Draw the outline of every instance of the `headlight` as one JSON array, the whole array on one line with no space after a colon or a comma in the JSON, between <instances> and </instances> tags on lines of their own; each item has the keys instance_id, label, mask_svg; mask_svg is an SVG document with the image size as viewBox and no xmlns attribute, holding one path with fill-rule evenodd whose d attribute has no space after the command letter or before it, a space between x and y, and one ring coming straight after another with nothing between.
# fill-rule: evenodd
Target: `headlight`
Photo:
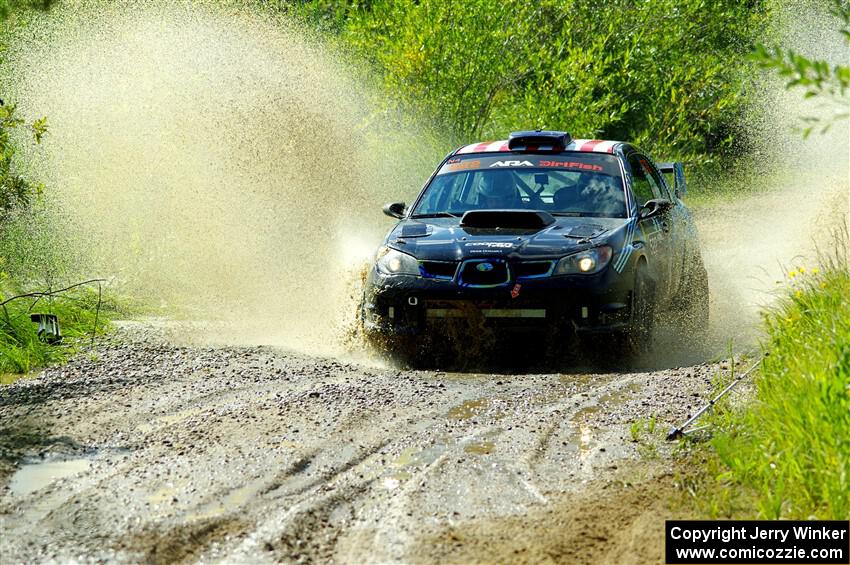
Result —
<instances>
[{"instance_id":1,"label":"headlight","mask_svg":"<svg viewBox=\"0 0 850 565\"><path fill-rule=\"evenodd\" d=\"M420 275L419 264L417 260L412 256L387 247L383 247L378 250L376 257L376 264L378 271L384 274L397 275L401 274L406 275Z\"/></svg>"},{"instance_id":2,"label":"headlight","mask_svg":"<svg viewBox=\"0 0 850 565\"><path fill-rule=\"evenodd\" d=\"M601 246L573 254L562 258L557 264L553 274L555 275L576 274L593 274L599 272L610 262L612 255L612 249L608 246Z\"/></svg>"}]
</instances>

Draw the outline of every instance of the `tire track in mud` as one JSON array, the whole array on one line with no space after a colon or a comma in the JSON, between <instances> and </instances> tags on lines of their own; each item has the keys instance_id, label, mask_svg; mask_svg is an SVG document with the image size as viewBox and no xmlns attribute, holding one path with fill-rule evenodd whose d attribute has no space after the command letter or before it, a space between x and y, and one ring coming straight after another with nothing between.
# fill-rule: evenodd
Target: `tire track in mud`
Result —
<instances>
[{"instance_id":1,"label":"tire track in mud","mask_svg":"<svg viewBox=\"0 0 850 565\"><path fill-rule=\"evenodd\" d=\"M460 374L371 368L264 348L193 348L159 344L157 332L141 324L128 324L113 341L100 345L97 360L84 358L0 390L0 428L8 429L38 420L43 435L2 453L18 474L2 478L0 497L1 552L15 561L46 560L289 562L434 561L452 553L455 541L422 554L422 539L440 539L447 528L496 523L537 519L541 509L557 507L565 497L584 496L598 483L630 468L638 456L627 430L630 422L656 415L659 429L686 415L717 369L713 364L625 373L555 374ZM36 477L42 460L84 460L85 468L53 481ZM73 448L63 449L57 437L68 437ZM144 378L148 365L157 367L153 379ZM29 492L19 490L29 480Z\"/></svg>"}]
</instances>

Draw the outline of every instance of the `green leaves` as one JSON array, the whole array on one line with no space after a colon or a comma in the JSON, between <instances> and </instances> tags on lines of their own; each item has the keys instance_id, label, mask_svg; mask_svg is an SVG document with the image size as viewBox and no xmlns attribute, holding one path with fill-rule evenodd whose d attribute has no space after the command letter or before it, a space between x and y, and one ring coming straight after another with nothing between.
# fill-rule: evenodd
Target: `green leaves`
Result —
<instances>
[{"instance_id":1,"label":"green leaves","mask_svg":"<svg viewBox=\"0 0 850 565\"><path fill-rule=\"evenodd\" d=\"M25 125L25 121L16 115L16 108L14 104L7 105L0 99L0 229L11 214L18 209L26 207L30 203L32 198L40 194L43 189L42 185L30 182L21 176L16 168L14 141L11 136L12 130ZM49 9L55 0L0 0L0 22L5 21L16 12L34 8L44 10ZM46 117L42 117L32 122L28 127L35 142L40 144L48 129ZM6 47L0 42L0 53Z\"/></svg>"},{"instance_id":2,"label":"green leaves","mask_svg":"<svg viewBox=\"0 0 850 565\"><path fill-rule=\"evenodd\" d=\"M16 210L25 207L30 203L32 198L40 194L42 187L25 179L19 175L14 163L15 149L11 135L11 131L25 124L25 121L16 115L16 109L14 105L5 105L0 100L0 225ZM47 130L46 118L40 118L29 125L34 140L39 144Z\"/></svg>"},{"instance_id":3,"label":"green leaves","mask_svg":"<svg viewBox=\"0 0 850 565\"><path fill-rule=\"evenodd\" d=\"M8 19L16 10L27 8L32 8L44 10L48 9L54 4L55 0L0 0L0 21Z\"/></svg>"},{"instance_id":4,"label":"green leaves","mask_svg":"<svg viewBox=\"0 0 850 565\"><path fill-rule=\"evenodd\" d=\"M513 129L540 127L569 130L575 135L631 140L670 158L705 161L711 153L730 147L732 129L743 102L741 83L748 63L741 56L750 50L765 16L758 3L658 0L636 3L630 0L612 0L601 4L590 0L523 2L516 0L472 0L462 3L446 0L349 2L342 4L320 0L304 4L299 10L312 22L333 20L337 41L375 64L386 89L407 111L420 113L458 144L474 140L500 138Z\"/></svg>"},{"instance_id":5,"label":"green leaves","mask_svg":"<svg viewBox=\"0 0 850 565\"><path fill-rule=\"evenodd\" d=\"M824 133L837 121L850 117L850 113L847 109L849 103L848 92L850 88L850 67L845 65L830 66L826 61L808 58L790 49L786 50L777 46L769 47L758 44L750 58L763 68L773 70L786 79L786 88L803 88L805 98L822 98L834 104L837 109L830 118L822 119L807 117L802 119L805 125L802 129L804 137L810 135L817 126ZM842 0L832 0L831 12L840 18L843 23L841 34L850 43L850 4Z\"/></svg>"},{"instance_id":6,"label":"green leaves","mask_svg":"<svg viewBox=\"0 0 850 565\"><path fill-rule=\"evenodd\" d=\"M43 136L47 131L47 120L46 116L36 120L32 123L30 127L33 134L34 139L37 144L40 144Z\"/></svg>"}]
</instances>

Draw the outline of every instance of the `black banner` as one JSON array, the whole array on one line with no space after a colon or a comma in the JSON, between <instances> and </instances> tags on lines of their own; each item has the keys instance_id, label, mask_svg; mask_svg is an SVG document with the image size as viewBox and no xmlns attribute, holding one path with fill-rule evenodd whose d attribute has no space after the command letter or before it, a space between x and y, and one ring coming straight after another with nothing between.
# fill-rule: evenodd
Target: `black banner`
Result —
<instances>
[{"instance_id":1,"label":"black banner","mask_svg":"<svg viewBox=\"0 0 850 565\"><path fill-rule=\"evenodd\" d=\"M665 531L665 560L668 565L736 564L744 565L795 564L828 565L850 563L850 521L759 521L755 520L739 521L681 521L667 520Z\"/></svg>"}]
</instances>

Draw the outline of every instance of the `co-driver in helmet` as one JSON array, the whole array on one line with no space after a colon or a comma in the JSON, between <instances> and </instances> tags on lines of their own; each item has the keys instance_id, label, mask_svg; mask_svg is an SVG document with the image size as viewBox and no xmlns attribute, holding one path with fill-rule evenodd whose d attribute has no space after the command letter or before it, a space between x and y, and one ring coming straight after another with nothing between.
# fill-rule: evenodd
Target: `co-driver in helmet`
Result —
<instances>
[{"instance_id":1,"label":"co-driver in helmet","mask_svg":"<svg viewBox=\"0 0 850 565\"><path fill-rule=\"evenodd\" d=\"M521 202L514 182L513 175L510 171L487 171L483 173L480 181L478 193L478 207L485 209L508 209L521 207Z\"/></svg>"}]
</instances>

